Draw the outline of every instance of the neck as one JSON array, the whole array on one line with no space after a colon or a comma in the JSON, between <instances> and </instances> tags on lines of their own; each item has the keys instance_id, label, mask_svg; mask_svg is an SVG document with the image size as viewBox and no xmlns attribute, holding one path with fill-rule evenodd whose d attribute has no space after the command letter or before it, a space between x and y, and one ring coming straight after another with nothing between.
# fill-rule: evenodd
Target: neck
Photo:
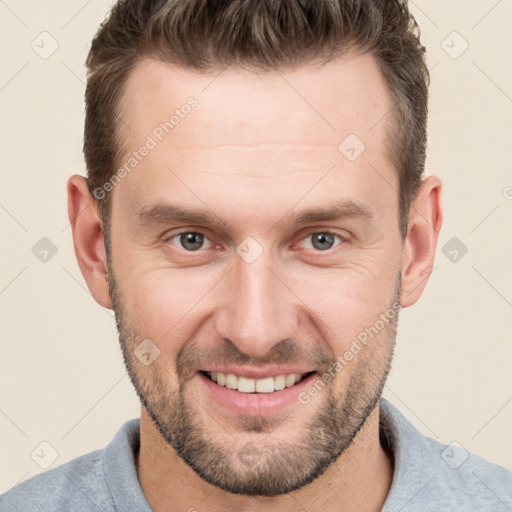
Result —
<instances>
[{"instance_id":1,"label":"neck","mask_svg":"<svg viewBox=\"0 0 512 512\"><path fill-rule=\"evenodd\" d=\"M377 406L367 420L348 449L319 477L308 485L289 494L272 497L251 497L231 494L205 482L179 457L171 446L163 439L144 408L142 408L140 427L140 450L137 462L137 473L144 494L154 512L186 510L207 510L211 512L224 512L228 510L240 510L254 512L288 512L307 509L329 512L342 510L346 512L377 511L381 510L392 482L393 470L393 461L379 442L379 407Z\"/></svg>"}]
</instances>

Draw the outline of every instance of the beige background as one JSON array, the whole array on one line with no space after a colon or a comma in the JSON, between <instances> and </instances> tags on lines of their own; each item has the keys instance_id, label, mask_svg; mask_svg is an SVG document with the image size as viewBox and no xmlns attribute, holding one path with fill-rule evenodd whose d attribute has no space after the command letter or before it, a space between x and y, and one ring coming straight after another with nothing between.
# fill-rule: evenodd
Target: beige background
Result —
<instances>
[{"instance_id":1,"label":"beige background","mask_svg":"<svg viewBox=\"0 0 512 512\"><path fill-rule=\"evenodd\" d=\"M65 186L70 173L85 173L82 152L84 64L91 38L111 3L103 0L46 1L42 2L8 0L0 2L2 68L0 77L1 143L0 221L2 237L0 275L1 338L0 379L0 491L36 474L52 461L52 448L39 443L48 442L58 454L53 467L108 443L124 420L139 415L138 401L123 367L112 313L100 307L90 296L75 260L67 217ZM512 326L512 171L512 75L510 63L512 4L509 0L418 0L410 5L421 27L423 43L427 46L432 77L427 170L443 179L445 217L433 274L420 303L402 312L395 363L385 393L423 433L447 443L455 441L468 450L512 469ZM57 247L57 253L44 264L32 253L32 247L45 236ZM441 250L455 236L469 249L454 263ZM58 42L58 49L45 60L30 47L34 39L39 52L51 50L50 36L37 37L45 30ZM465 40L470 46L460 56Z\"/></svg>"}]
</instances>

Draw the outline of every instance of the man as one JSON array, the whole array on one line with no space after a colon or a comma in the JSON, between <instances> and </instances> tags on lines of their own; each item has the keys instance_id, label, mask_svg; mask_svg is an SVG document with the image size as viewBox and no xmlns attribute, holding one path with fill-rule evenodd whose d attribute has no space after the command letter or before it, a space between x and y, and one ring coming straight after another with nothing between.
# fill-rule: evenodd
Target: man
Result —
<instances>
[{"instance_id":1,"label":"man","mask_svg":"<svg viewBox=\"0 0 512 512\"><path fill-rule=\"evenodd\" d=\"M438 177L423 177L426 137L428 71L414 21L405 4L396 0L235 1L215 2L187 0L146 1L126 0L118 2L94 39L89 57L84 148L88 177L72 176L68 182L69 212L78 264L97 303L115 311L125 364L142 404L141 419L125 423L109 446L30 479L1 497L2 510L287 511L512 510L512 474L473 455L455 468L443 460L444 445L421 435L381 394L391 363L400 308L413 305L420 297L430 275L442 218ZM444 456L461 457L455 446Z\"/></svg>"}]
</instances>

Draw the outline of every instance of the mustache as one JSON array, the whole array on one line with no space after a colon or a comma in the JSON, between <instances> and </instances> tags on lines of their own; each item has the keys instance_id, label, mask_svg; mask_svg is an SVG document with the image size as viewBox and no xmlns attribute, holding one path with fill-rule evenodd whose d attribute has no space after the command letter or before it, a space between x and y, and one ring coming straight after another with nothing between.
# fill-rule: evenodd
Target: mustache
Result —
<instances>
[{"instance_id":1,"label":"mustache","mask_svg":"<svg viewBox=\"0 0 512 512\"><path fill-rule=\"evenodd\" d=\"M318 372L325 372L336 360L336 356L327 350L327 343L316 343L307 350L304 344L300 344L291 339L284 339L273 346L266 354L255 356L249 355L239 350L237 346L230 340L223 338L213 345L203 346L195 339L184 345L179 352L176 359L176 366L177 376L180 381L184 382L193 377L195 370L203 368L207 365L242 365L254 368L259 368L271 365L299 365L303 364L308 367L313 366Z\"/></svg>"}]
</instances>

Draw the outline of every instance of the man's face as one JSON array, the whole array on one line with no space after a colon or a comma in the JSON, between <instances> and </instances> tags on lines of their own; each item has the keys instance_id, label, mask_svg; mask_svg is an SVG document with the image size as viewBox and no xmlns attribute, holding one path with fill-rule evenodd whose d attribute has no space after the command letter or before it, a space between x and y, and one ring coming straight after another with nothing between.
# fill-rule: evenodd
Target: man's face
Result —
<instances>
[{"instance_id":1,"label":"man's face","mask_svg":"<svg viewBox=\"0 0 512 512\"><path fill-rule=\"evenodd\" d=\"M121 112L127 149L119 168L138 150L137 163L112 191L110 287L126 364L139 396L162 436L201 477L226 491L254 495L275 495L289 492L315 479L346 449L378 401L390 364L396 330L402 250L398 219L398 178L385 147L391 102L373 57L365 55L333 61L322 67L306 67L290 72L254 73L229 69L202 75L146 59L137 65L129 79ZM227 386L240 385L240 391L210 380L210 370L247 378L227 377ZM174 208L203 213L203 219L178 217ZM178 108L179 121L166 133L162 126ZM292 386L293 377L277 377L293 374L308 374ZM192 96L197 103L191 108L182 108ZM265 392L242 392L254 385ZM321 215L337 208L338 215ZM253 384L250 377L264 379Z\"/></svg>"}]
</instances>

